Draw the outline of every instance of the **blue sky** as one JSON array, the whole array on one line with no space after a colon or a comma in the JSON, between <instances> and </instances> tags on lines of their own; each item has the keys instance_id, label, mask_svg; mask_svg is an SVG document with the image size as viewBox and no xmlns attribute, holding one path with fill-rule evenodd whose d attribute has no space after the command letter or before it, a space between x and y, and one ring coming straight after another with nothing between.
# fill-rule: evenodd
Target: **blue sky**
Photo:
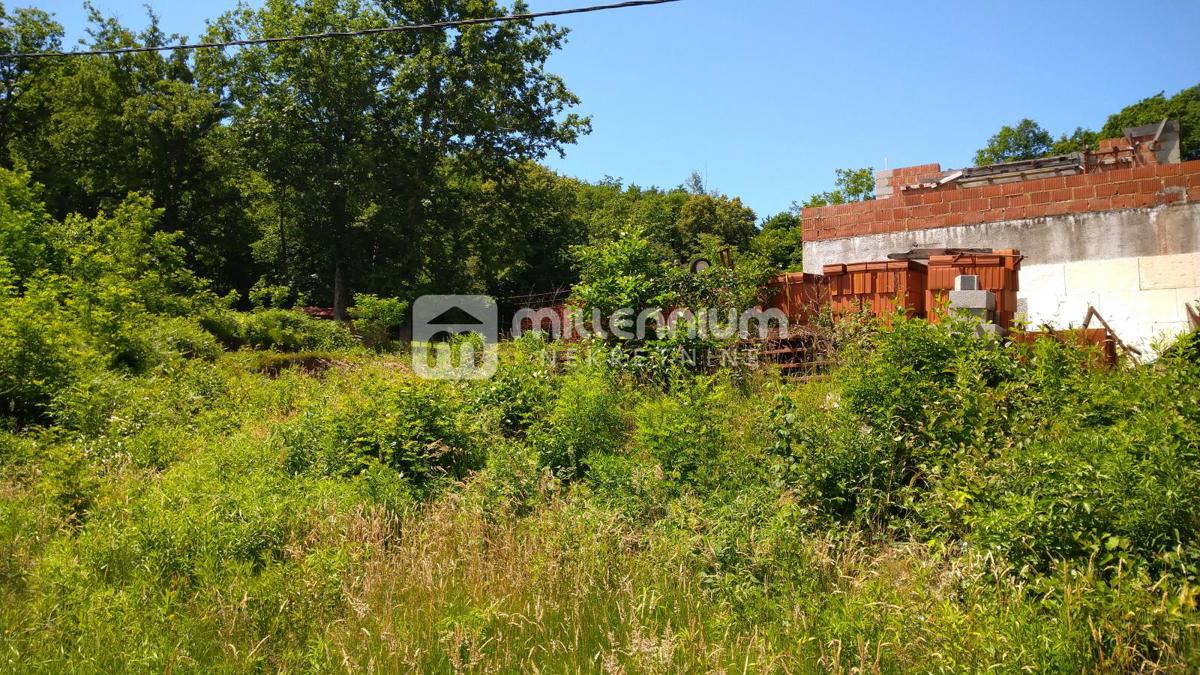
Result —
<instances>
[{"instance_id":1,"label":"blue sky","mask_svg":"<svg viewBox=\"0 0 1200 675\"><path fill-rule=\"evenodd\" d=\"M1170 94L1200 82L1200 2L1012 0L1002 3L947 2L809 3L792 0L685 0L671 5L569 17L559 22L574 29L567 46L550 64L583 100L580 111L594 117L594 133L548 164L564 173L591 180L611 175L642 185L678 186L694 169L706 174L709 187L743 199L763 217L787 208L791 201L831 188L835 167L892 167L939 162L945 167L968 166L975 152L997 128L1029 116L1057 135L1081 125L1099 129L1110 112L1162 90ZM143 4L154 6L166 31L198 36L206 19L234 6L236 0L94 0L95 6L133 26L144 25ZM85 14L80 0L9 0L8 6L33 4L56 14L72 38L82 35ZM596 4L593 0L529 0L533 11Z\"/></svg>"}]
</instances>

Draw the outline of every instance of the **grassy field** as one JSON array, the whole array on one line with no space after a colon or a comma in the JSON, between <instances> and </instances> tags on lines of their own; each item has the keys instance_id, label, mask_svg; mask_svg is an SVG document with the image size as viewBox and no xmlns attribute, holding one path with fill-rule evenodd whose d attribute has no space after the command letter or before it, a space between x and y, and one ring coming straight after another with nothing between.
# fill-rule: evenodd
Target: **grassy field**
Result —
<instances>
[{"instance_id":1,"label":"grassy field","mask_svg":"<svg viewBox=\"0 0 1200 675\"><path fill-rule=\"evenodd\" d=\"M56 424L0 435L0 664L11 672L219 671L645 672L1188 671L1200 664L1200 613L1196 609L1200 472L1200 367L1185 359L1103 373L1083 367L1086 357L1054 343L1001 349L914 321L866 338L829 382L788 385L769 371L649 376L626 365L547 366L533 340L506 347L500 375L482 383L435 383L412 376L406 358L350 350L296 357L247 351L174 362L141 376L107 374L76 384L57 398Z\"/></svg>"}]
</instances>

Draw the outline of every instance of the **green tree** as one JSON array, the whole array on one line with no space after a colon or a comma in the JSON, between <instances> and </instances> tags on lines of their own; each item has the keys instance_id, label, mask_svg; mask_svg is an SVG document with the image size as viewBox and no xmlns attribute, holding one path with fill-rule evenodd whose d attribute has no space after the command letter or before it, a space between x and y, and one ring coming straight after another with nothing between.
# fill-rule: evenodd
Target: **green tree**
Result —
<instances>
[{"instance_id":1,"label":"green tree","mask_svg":"<svg viewBox=\"0 0 1200 675\"><path fill-rule=\"evenodd\" d=\"M27 104L25 95L43 73L53 66L53 62L45 59L29 59L1 58L0 63L0 166L11 167L12 163L7 150L10 142L28 132L46 113L34 105ZM0 2L0 56L17 53L52 51L60 49L64 30L45 11L28 8L19 8L9 13Z\"/></svg>"},{"instance_id":2,"label":"green tree","mask_svg":"<svg viewBox=\"0 0 1200 675\"><path fill-rule=\"evenodd\" d=\"M609 317L618 309L631 308L635 311L668 305L675 297L670 288L671 266L667 259L669 252L657 245L641 231L635 229L614 240L574 247L572 252L580 279L579 283L573 288L572 297L586 313L597 309L603 317Z\"/></svg>"},{"instance_id":3,"label":"green tree","mask_svg":"<svg viewBox=\"0 0 1200 675\"><path fill-rule=\"evenodd\" d=\"M436 251L435 264L447 270L441 283L447 287L505 297L565 288L575 281L569 248L587 241L587 229L577 213L577 192L582 184L578 181L561 177L538 163L528 160L490 176L482 176L468 170L454 170L453 179L442 190L438 203L444 215L439 216L460 226L447 229L455 238L430 242L425 250ZM388 270L378 269L380 276L386 275Z\"/></svg>"},{"instance_id":4,"label":"green tree","mask_svg":"<svg viewBox=\"0 0 1200 675\"><path fill-rule=\"evenodd\" d=\"M793 205L793 210L799 210L805 208L819 207L852 202L873 200L875 184L873 166L859 169L835 169L835 190L813 195L801 205Z\"/></svg>"},{"instance_id":5,"label":"green tree","mask_svg":"<svg viewBox=\"0 0 1200 675\"><path fill-rule=\"evenodd\" d=\"M218 281L217 287L247 289L253 277L249 247L251 233L245 220L240 169L218 95L198 88L188 53L133 53L111 58L42 59L40 68L23 76L17 110L22 128L8 143L9 160L31 169L35 180L45 186L44 198L52 214L59 219L75 212L91 216L120 205L131 192L148 195L163 212L157 226L164 231L181 232L191 266ZM153 13L145 31L134 33L89 5L89 47L165 46L183 39L163 34ZM54 30L40 24L40 35Z\"/></svg>"},{"instance_id":6,"label":"green tree","mask_svg":"<svg viewBox=\"0 0 1200 675\"><path fill-rule=\"evenodd\" d=\"M976 166L985 166L998 163L1032 159L1044 156L1050 152L1055 142L1051 134L1031 119L1022 119L1016 126L1004 126L988 140L987 146L977 151L975 160Z\"/></svg>"},{"instance_id":7,"label":"green tree","mask_svg":"<svg viewBox=\"0 0 1200 675\"><path fill-rule=\"evenodd\" d=\"M1093 149L1097 147L1100 134L1082 127L1077 127L1075 131L1069 136L1065 134L1061 135L1059 139L1055 141L1047 153L1051 155L1061 155L1076 152L1081 152L1085 147Z\"/></svg>"},{"instance_id":8,"label":"green tree","mask_svg":"<svg viewBox=\"0 0 1200 675\"><path fill-rule=\"evenodd\" d=\"M558 77L545 72L546 59L561 45L566 31L547 24L517 22L500 25L479 25L452 31L429 31L254 46L230 53L207 52L200 63L213 86L225 85L240 140L271 185L276 201L288 201L299 216L293 232L305 251L306 271L330 280L321 296L332 300L336 315L343 318L351 287L360 283L367 262L389 266L395 286L405 277L435 287L455 280L457 273L432 263L468 253L460 247L471 235L447 212L454 204L440 199L451 169L480 174L513 170L513 159L537 159L572 142L588 129L588 121L565 111L578 101ZM243 8L222 16L211 28L209 38L223 40L424 23L498 15L505 9L493 0L303 0L268 0L259 10ZM522 13L527 7L520 1L511 10ZM423 251L435 246L434 261Z\"/></svg>"},{"instance_id":9,"label":"green tree","mask_svg":"<svg viewBox=\"0 0 1200 675\"><path fill-rule=\"evenodd\" d=\"M724 245L739 248L747 246L756 232L756 216L753 210L743 204L739 198L729 198L723 195L690 195L681 207L675 225L675 237L671 244L677 255L686 258L698 252L702 235L711 235Z\"/></svg>"},{"instance_id":10,"label":"green tree","mask_svg":"<svg viewBox=\"0 0 1200 675\"><path fill-rule=\"evenodd\" d=\"M783 271L802 270L803 247L801 218L794 213L784 212L765 220L760 230L751 241L748 250L763 259L771 269Z\"/></svg>"},{"instance_id":11,"label":"green tree","mask_svg":"<svg viewBox=\"0 0 1200 675\"><path fill-rule=\"evenodd\" d=\"M755 212L736 198L732 198L715 191L704 191L700 177L694 173L686 185L665 191L658 188L624 187L620 180L610 178L596 183L576 183L575 216L592 241L601 241L620 236L631 229L640 230L651 242L670 250L676 260L683 261L695 256L699 251L701 237L714 236L724 247L745 248L757 232Z\"/></svg>"},{"instance_id":12,"label":"green tree","mask_svg":"<svg viewBox=\"0 0 1200 675\"><path fill-rule=\"evenodd\" d=\"M1166 118L1179 122L1181 129L1181 156L1184 161L1200 159L1200 84L1183 90L1168 98L1162 92L1133 104L1110 116L1101 131L1101 137L1107 138L1121 137L1125 128L1157 123Z\"/></svg>"}]
</instances>

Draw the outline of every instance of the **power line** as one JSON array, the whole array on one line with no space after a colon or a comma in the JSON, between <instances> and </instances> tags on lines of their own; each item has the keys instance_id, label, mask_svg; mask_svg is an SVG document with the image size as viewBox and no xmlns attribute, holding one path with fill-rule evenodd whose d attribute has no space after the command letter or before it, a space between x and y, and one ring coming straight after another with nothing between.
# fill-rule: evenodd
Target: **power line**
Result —
<instances>
[{"instance_id":1,"label":"power line","mask_svg":"<svg viewBox=\"0 0 1200 675\"><path fill-rule=\"evenodd\" d=\"M577 8L483 18L463 19L421 24L411 24L350 31L338 31L290 36L249 39L224 42L213 42L147 47L130 47L85 51L59 52L37 52L0 54L0 59L76 57L117 55L169 51L176 51L236 47L315 40L346 38L415 31L517 22L538 19L673 3L682 0L631 0L626 2Z\"/></svg>"}]
</instances>

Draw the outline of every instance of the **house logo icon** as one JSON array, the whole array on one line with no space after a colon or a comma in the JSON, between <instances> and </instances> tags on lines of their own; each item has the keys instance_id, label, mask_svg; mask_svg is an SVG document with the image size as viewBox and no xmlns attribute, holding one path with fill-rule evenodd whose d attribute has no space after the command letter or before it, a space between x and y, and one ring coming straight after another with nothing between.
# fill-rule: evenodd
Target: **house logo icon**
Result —
<instances>
[{"instance_id":1,"label":"house logo icon","mask_svg":"<svg viewBox=\"0 0 1200 675\"><path fill-rule=\"evenodd\" d=\"M478 380L491 378L498 369L499 320L497 303L491 296L458 295L421 296L413 305L413 369L416 374L427 379L452 380Z\"/></svg>"}]
</instances>

